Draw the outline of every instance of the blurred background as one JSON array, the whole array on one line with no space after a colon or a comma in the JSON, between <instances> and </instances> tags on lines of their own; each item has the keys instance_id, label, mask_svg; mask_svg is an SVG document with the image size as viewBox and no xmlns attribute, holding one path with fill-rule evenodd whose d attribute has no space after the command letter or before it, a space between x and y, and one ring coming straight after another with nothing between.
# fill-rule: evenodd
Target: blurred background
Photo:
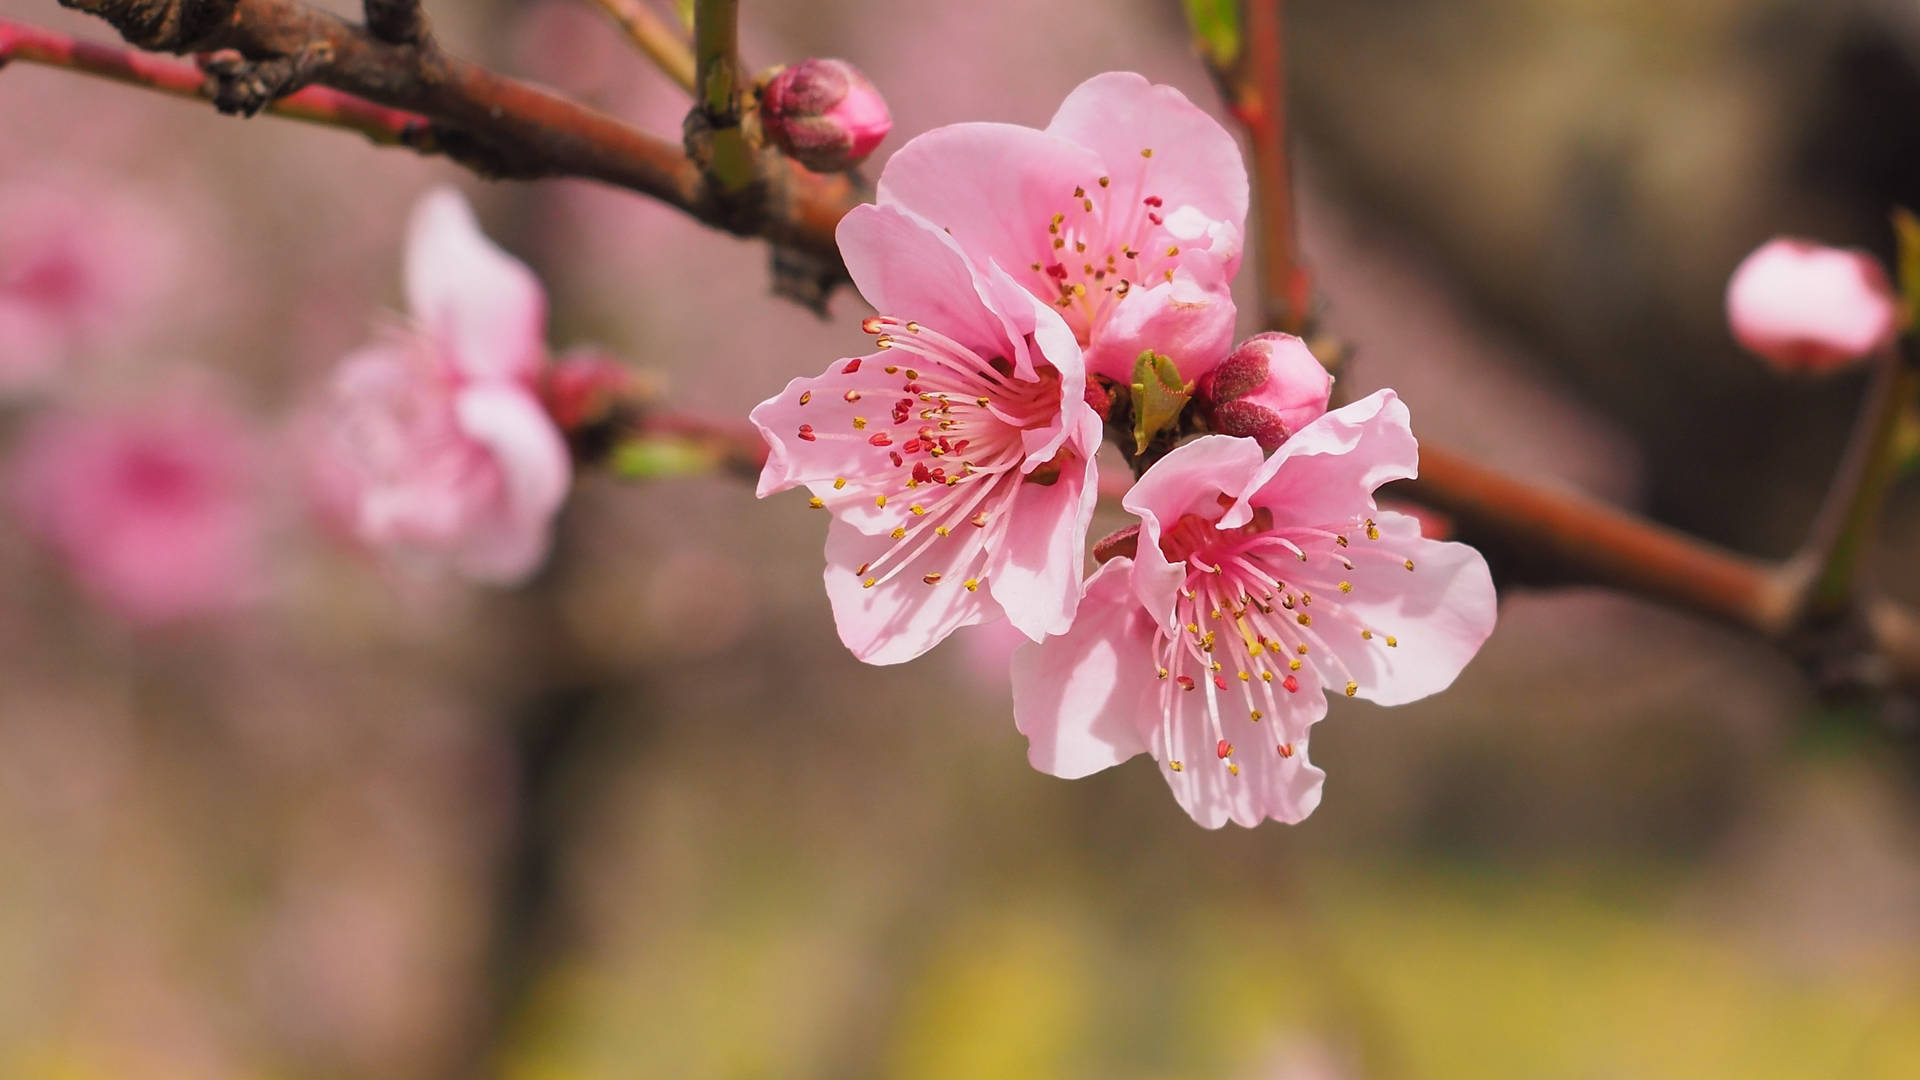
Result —
<instances>
[{"instance_id":1,"label":"blurred background","mask_svg":"<svg viewBox=\"0 0 1920 1080\"><path fill-rule=\"evenodd\" d=\"M823 525L795 494L761 503L733 480L580 481L551 568L524 590L492 592L408 572L341 543L304 496L300 416L335 361L395 317L406 211L425 187L450 180L472 193L489 233L539 270L551 293L554 344L605 343L698 413L736 419L792 376L863 347L856 297L840 295L827 322L769 296L765 246L714 234L629 194L573 182L484 186L453 166L281 120L256 120L21 64L0 73L1 271L35 226L119 252L115 316L58 347L61 364L0 360L0 1075L27 1077L983 1078L1898 1077L1920 1076L1920 806L1911 703L1820 703L1783 657L1718 629L1598 591L1506 592L1500 629L1450 694L1392 712L1339 700L1313 739L1327 800L1302 826L1203 832L1141 760L1073 784L1030 771L1011 717L1002 637L979 630L904 668L865 669L838 647L818 576ZM1299 0L1288 4L1306 249L1332 328L1358 350L1346 388L1398 387L1423 439L1632 506L1750 553L1778 555L1798 541L1842 443L1862 380L1786 381L1733 349L1720 294L1737 259L1781 231L1887 251L1889 206L1920 201L1920 5L1902 0ZM886 92L897 123L879 158L921 129L974 118L1042 124L1071 86L1104 69L1133 68L1215 106L1171 0L1041 9L1008 0L933 5L745 2L745 52L759 66L823 53L853 60ZM583 0L427 4L450 46L671 134L686 102ZM114 440L133 440L143 478L212 513L127 515L92 503ZM1920 597L1920 499L1897 490L1872 570L1893 591ZM107 38L49 0L0 0L0 15Z\"/></svg>"}]
</instances>

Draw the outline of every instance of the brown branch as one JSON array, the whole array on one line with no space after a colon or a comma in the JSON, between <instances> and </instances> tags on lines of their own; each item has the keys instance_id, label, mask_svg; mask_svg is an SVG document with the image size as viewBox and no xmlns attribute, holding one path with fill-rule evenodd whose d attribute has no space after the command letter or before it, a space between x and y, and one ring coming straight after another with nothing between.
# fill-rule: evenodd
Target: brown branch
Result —
<instances>
[{"instance_id":1,"label":"brown branch","mask_svg":"<svg viewBox=\"0 0 1920 1080\"><path fill-rule=\"evenodd\" d=\"M80 41L70 36L0 18L0 65L9 60L64 68L179 97L211 100L208 75L192 63L168 60L123 49ZM357 131L378 144L410 147L425 153L437 149L430 122L424 116L375 104L331 89L313 86L269 104L268 111L278 116Z\"/></svg>"},{"instance_id":2,"label":"brown branch","mask_svg":"<svg viewBox=\"0 0 1920 1080\"><path fill-rule=\"evenodd\" d=\"M548 90L498 74L451 55L432 43L396 44L380 40L363 28L294 0L60 0L109 21L128 41L147 49L180 53L235 52L255 65L284 64L263 87L269 98L291 88L280 77L305 79L376 103L429 116L445 152L484 175L520 178L571 176L600 180L665 201L707 223L741 235L758 235L806 254L837 280L844 278L831 227L859 196L843 178L814 179L786 167L761 168L752 201L718 197L693 161L676 146Z\"/></svg>"}]
</instances>

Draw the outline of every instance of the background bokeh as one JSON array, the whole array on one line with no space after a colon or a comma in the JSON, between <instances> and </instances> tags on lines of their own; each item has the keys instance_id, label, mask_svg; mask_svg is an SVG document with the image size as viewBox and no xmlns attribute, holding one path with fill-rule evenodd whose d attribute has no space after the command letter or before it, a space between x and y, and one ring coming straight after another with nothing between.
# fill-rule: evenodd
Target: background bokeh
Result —
<instances>
[{"instance_id":1,"label":"background bokeh","mask_svg":"<svg viewBox=\"0 0 1920 1080\"><path fill-rule=\"evenodd\" d=\"M470 190L490 233L537 268L551 291L555 344L599 341L654 374L688 410L736 418L794 374L861 347L856 297L840 296L827 322L769 296L765 246L710 233L632 195L573 182L483 186L452 166L281 120L253 120L19 64L0 73L0 181L113 191L172 236L151 320L77 355L54 384L0 406L0 456L16 457L48 414L152 411L188 398L248 439L259 566L220 614L161 627L96 602L14 510L0 516L0 1075L30 1077L809 1077L813 1078L1906 1077L1920 1075L1920 814L1911 705L1819 702L1782 657L1729 633L1598 591L1508 592L1498 632L1450 694L1391 712L1340 700L1313 739L1328 797L1304 825L1201 831L1140 761L1073 784L1031 772L1010 716L1003 640L979 630L906 667L865 669L838 647L818 576L822 523L797 495L760 503L733 480L580 481L552 568L523 591L487 592L416 574L345 547L307 512L296 417L333 362L394 316L406 209L433 182ZM1347 388L1398 387L1421 435L1537 479L1597 493L1755 554L1781 554L1800 536L1843 438L1860 380L1784 381L1732 348L1719 294L1738 257L1777 231L1886 250L1888 206L1920 200L1920 9L1900 0L1299 0L1289 4L1307 258L1324 292L1327 325L1357 349ZM982 117L1036 124L1086 75L1128 67L1214 104L1173 2L746 3L746 52L761 63L832 53L861 65L890 98L897 135ZM428 3L446 42L555 86L663 133L675 131L685 102L582 1ZM1898 490L1872 571L1892 590L1920 596L1920 502ZM0 0L0 15L104 35L48 0Z\"/></svg>"}]
</instances>

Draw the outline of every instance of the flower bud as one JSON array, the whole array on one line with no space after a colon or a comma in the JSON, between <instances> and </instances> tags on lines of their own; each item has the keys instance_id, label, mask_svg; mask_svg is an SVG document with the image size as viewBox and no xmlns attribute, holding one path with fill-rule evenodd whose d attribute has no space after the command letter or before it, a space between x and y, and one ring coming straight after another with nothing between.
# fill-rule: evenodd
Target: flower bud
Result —
<instances>
[{"instance_id":1,"label":"flower bud","mask_svg":"<svg viewBox=\"0 0 1920 1080\"><path fill-rule=\"evenodd\" d=\"M1255 439L1264 450L1271 451L1291 435L1327 411L1333 379L1300 338L1284 333L1261 333L1242 343L1223 361L1199 380L1198 397L1213 432Z\"/></svg>"},{"instance_id":2,"label":"flower bud","mask_svg":"<svg viewBox=\"0 0 1920 1080\"><path fill-rule=\"evenodd\" d=\"M1776 238L1756 250L1741 262L1729 281L1726 300L1727 315L1733 335L1742 346L1784 370L1803 373L1831 371L1852 364L1885 346L1896 330L1897 307L1886 275L1877 261L1864 252L1831 248L1792 238Z\"/></svg>"},{"instance_id":3,"label":"flower bud","mask_svg":"<svg viewBox=\"0 0 1920 1080\"><path fill-rule=\"evenodd\" d=\"M809 59L777 70L763 87L760 101L763 130L780 149L812 171L825 173L845 170L865 159L886 136L892 123L885 101L868 80L851 65L839 59Z\"/></svg>"}]
</instances>

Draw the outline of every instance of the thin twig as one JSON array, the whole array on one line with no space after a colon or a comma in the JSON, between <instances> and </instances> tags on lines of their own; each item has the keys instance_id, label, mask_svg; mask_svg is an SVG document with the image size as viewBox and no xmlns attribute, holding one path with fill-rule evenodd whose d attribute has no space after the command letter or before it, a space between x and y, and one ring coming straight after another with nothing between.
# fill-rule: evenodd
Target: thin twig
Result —
<instances>
[{"instance_id":1,"label":"thin twig","mask_svg":"<svg viewBox=\"0 0 1920 1080\"><path fill-rule=\"evenodd\" d=\"M1807 578L1807 618L1828 620L1845 612L1851 605L1859 563L1875 526L1887 491L1899 468L1894 447L1902 416L1920 393L1920 359L1912 355L1911 337L1905 337L1889 344L1874 358L1875 372L1847 449L1807 542L1793 563Z\"/></svg>"},{"instance_id":2,"label":"thin twig","mask_svg":"<svg viewBox=\"0 0 1920 1080\"><path fill-rule=\"evenodd\" d=\"M691 94L697 93L696 72L693 54L684 34L675 26L659 16L641 0L592 0L662 72Z\"/></svg>"},{"instance_id":3,"label":"thin twig","mask_svg":"<svg viewBox=\"0 0 1920 1080\"><path fill-rule=\"evenodd\" d=\"M183 98L209 100L207 75L194 64L82 41L70 36L0 18L0 63L12 60L68 69ZM410 147L423 153L436 150L429 121L419 114L389 108L325 87L309 87L270 104L267 111L283 117L356 131L378 144Z\"/></svg>"},{"instance_id":4,"label":"thin twig","mask_svg":"<svg viewBox=\"0 0 1920 1080\"><path fill-rule=\"evenodd\" d=\"M688 148L724 200L745 196L758 177L753 149L742 126L744 88L738 50L738 0L697 0L694 12L694 38L696 98L693 119L699 122L688 124Z\"/></svg>"}]
</instances>

